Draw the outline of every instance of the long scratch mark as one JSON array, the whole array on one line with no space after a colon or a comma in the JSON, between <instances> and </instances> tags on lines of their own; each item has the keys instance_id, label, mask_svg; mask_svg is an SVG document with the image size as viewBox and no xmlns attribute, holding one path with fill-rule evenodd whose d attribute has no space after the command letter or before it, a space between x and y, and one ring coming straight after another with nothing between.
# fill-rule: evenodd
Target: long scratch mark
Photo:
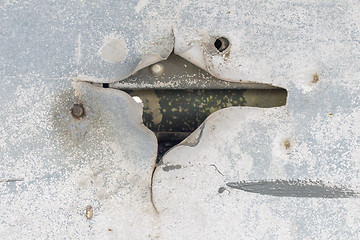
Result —
<instances>
[{"instance_id":1,"label":"long scratch mark","mask_svg":"<svg viewBox=\"0 0 360 240\"><path fill-rule=\"evenodd\" d=\"M343 186L337 186L330 184L326 184L320 180L312 181L314 180L287 180L279 179L277 180L264 180L250 181L230 182L226 184L229 187L252 193L257 193L261 195L268 195L280 197L294 197L317 198L357 198L360 194L356 192Z\"/></svg>"}]
</instances>

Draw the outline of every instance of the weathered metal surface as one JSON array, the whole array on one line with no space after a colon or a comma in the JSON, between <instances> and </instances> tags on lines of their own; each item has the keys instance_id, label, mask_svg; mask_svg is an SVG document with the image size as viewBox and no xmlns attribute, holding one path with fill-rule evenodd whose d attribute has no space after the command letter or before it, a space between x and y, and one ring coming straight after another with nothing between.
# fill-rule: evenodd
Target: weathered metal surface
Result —
<instances>
[{"instance_id":1,"label":"weathered metal surface","mask_svg":"<svg viewBox=\"0 0 360 240\"><path fill-rule=\"evenodd\" d=\"M7 93L0 96L4 105L1 109L1 143L0 208L2 212L0 219L0 234L2 239L59 239L64 238L82 239L101 236L108 238L125 239L144 239L156 232L152 225L156 213L151 203L151 178L156 159L157 143L155 135L142 124L142 106L125 93L117 90L98 88L88 83L76 82L71 86L69 80L63 79L63 83L44 81L40 80L27 82L22 79L10 78L1 84ZM72 112L74 104L83 107L85 114L80 118L74 117ZM132 222L138 222L141 217L141 230ZM18 83L14 92L13 83Z\"/></svg>"},{"instance_id":2,"label":"weathered metal surface","mask_svg":"<svg viewBox=\"0 0 360 240\"><path fill-rule=\"evenodd\" d=\"M186 0L172 1L24 1L1 1L0 6L0 100L2 104L0 111L0 174L2 187L0 191L0 234L3 239L91 238L140 239L360 239L360 198L315 198L262 195L258 193L229 188L226 183L294 179L326 182L332 190L339 186L359 193L360 171L359 161L360 143L360 97L359 79L360 67L359 19L360 3L354 0L344 1L229 1L225 3ZM218 78L233 82L253 82L285 88L288 92L287 105L282 107L266 109L243 107L228 108L215 112L186 140L166 154L152 176L156 152L156 138L141 123L141 106L120 90L98 88L76 80L103 83L112 83L123 80L143 68L168 57L172 51ZM219 37L227 38L230 44L222 53L213 45ZM83 104L85 115L75 119L70 111L75 104Z\"/></svg>"},{"instance_id":3,"label":"weathered metal surface","mask_svg":"<svg viewBox=\"0 0 360 240\"><path fill-rule=\"evenodd\" d=\"M353 139L358 139L360 132L359 125L350 123L356 121L358 113L354 112L344 119L344 114L338 111L330 115L326 108L320 108L313 118L314 110L308 111L306 104L302 111L284 107L267 109L245 108L233 108L220 110L211 115L202 126L202 131L197 131L181 144L167 152L162 159L162 165L155 170L153 184L154 203L166 223L172 225L173 229L162 236L166 239L184 239L189 237L200 238L204 236L227 239L257 239L261 238L304 239L334 237L355 239L359 236L360 202L356 195L359 190L358 143ZM299 188L298 196L288 197L294 194L294 188L282 188L282 196L272 196L278 186L269 184L261 189L247 189L250 191L239 191L228 186L228 182L270 182L271 179L279 181L285 179L292 179L326 182L326 190L316 193L318 197L303 197L310 192L308 187ZM339 192L339 187L352 194L351 198L327 198L325 192ZM170 171L164 171L164 167L177 166ZM315 103L311 101L310 106Z\"/></svg>"}]
</instances>

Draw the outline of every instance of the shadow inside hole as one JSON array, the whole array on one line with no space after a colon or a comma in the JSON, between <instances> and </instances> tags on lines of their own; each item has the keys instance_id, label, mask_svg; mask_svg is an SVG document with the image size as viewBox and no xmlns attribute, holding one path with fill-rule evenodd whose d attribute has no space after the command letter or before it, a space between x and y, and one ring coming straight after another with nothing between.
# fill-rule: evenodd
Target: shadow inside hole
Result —
<instances>
[{"instance_id":1,"label":"shadow inside hole","mask_svg":"<svg viewBox=\"0 0 360 240\"><path fill-rule=\"evenodd\" d=\"M223 37L219 37L221 38L217 38L214 43L215 48L220 52L222 52L226 50L229 46L230 43L229 43L228 39L227 39Z\"/></svg>"},{"instance_id":2,"label":"shadow inside hole","mask_svg":"<svg viewBox=\"0 0 360 240\"><path fill-rule=\"evenodd\" d=\"M242 106L266 108L282 106L286 104L287 94L287 90L280 88L274 89L181 89L161 89L163 90L149 89L127 90L125 91L135 99L141 98L143 106L143 119L144 125L154 132L158 139L158 154L157 161L159 161L168 150L182 141L201 125L204 120L211 114L220 109L237 106Z\"/></svg>"}]
</instances>

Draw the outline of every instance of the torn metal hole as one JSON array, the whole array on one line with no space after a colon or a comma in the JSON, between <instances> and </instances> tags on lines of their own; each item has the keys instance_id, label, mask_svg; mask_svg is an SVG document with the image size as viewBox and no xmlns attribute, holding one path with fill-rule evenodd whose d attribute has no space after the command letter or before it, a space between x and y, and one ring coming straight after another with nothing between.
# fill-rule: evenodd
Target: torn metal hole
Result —
<instances>
[{"instance_id":1,"label":"torn metal hole","mask_svg":"<svg viewBox=\"0 0 360 240\"><path fill-rule=\"evenodd\" d=\"M287 92L285 89L280 88L276 89L181 89L165 90L143 89L126 90L127 93L134 98L140 98L143 105L143 121L146 127L153 131L157 136L159 145L158 154L158 159L169 149L182 141L201 125L204 120L211 114L221 109L230 107L241 106L245 106L266 108L282 106L286 104Z\"/></svg>"},{"instance_id":2,"label":"torn metal hole","mask_svg":"<svg viewBox=\"0 0 360 240\"><path fill-rule=\"evenodd\" d=\"M144 106L143 115L144 124L151 130L155 132L169 132L173 133L186 132L191 132L198 128L203 121L211 114L220 109L237 106L245 106L265 108L282 106L286 104L287 91L283 89L203 89L183 90L179 89L169 90L161 90L146 89L142 90L125 90L132 98L140 99Z\"/></svg>"},{"instance_id":3,"label":"torn metal hole","mask_svg":"<svg viewBox=\"0 0 360 240\"><path fill-rule=\"evenodd\" d=\"M220 52L222 52L226 50L229 46L230 45L229 40L224 37L220 37L216 39L214 43L215 48Z\"/></svg>"},{"instance_id":4,"label":"torn metal hole","mask_svg":"<svg viewBox=\"0 0 360 240\"><path fill-rule=\"evenodd\" d=\"M287 90L266 84L222 81L177 55L171 54L167 60L157 63L147 68L142 69L125 79L115 83L103 84L103 87L122 90L128 93L138 102L142 102L144 110L143 113L143 121L146 126L155 133L158 139L158 160L171 148L181 142L202 124L201 123L212 113L223 108L238 106L258 107L265 108L282 106L286 104ZM214 47L219 47L223 52L230 44L226 38L219 37L214 43Z\"/></svg>"}]
</instances>

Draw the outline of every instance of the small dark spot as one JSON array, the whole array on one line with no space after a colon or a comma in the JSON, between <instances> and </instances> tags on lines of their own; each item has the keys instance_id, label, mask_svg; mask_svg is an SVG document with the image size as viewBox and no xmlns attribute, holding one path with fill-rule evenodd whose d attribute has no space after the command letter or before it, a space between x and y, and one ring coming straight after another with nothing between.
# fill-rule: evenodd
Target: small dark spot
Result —
<instances>
[{"instance_id":1,"label":"small dark spot","mask_svg":"<svg viewBox=\"0 0 360 240\"><path fill-rule=\"evenodd\" d=\"M103 88L109 88L109 83L103 83Z\"/></svg>"},{"instance_id":2,"label":"small dark spot","mask_svg":"<svg viewBox=\"0 0 360 240\"><path fill-rule=\"evenodd\" d=\"M80 119L85 116L85 112L84 108L82 104L74 104L72 108L71 109L71 113L74 118Z\"/></svg>"},{"instance_id":3,"label":"small dark spot","mask_svg":"<svg viewBox=\"0 0 360 240\"><path fill-rule=\"evenodd\" d=\"M221 187L218 189L218 193L220 193L220 194L224 192L226 189L225 187Z\"/></svg>"},{"instance_id":4,"label":"small dark spot","mask_svg":"<svg viewBox=\"0 0 360 240\"><path fill-rule=\"evenodd\" d=\"M220 37L216 39L214 43L215 48L220 52L224 52L229 47L230 43L229 43L228 39L227 39L223 37Z\"/></svg>"},{"instance_id":5,"label":"small dark spot","mask_svg":"<svg viewBox=\"0 0 360 240\"><path fill-rule=\"evenodd\" d=\"M228 11L228 14L232 13L230 12L232 11Z\"/></svg>"},{"instance_id":6,"label":"small dark spot","mask_svg":"<svg viewBox=\"0 0 360 240\"><path fill-rule=\"evenodd\" d=\"M329 116L332 116L334 114L330 113L329 112Z\"/></svg>"},{"instance_id":7,"label":"small dark spot","mask_svg":"<svg viewBox=\"0 0 360 240\"><path fill-rule=\"evenodd\" d=\"M313 76L312 83L317 83L319 81L319 77L317 73L316 72Z\"/></svg>"},{"instance_id":8,"label":"small dark spot","mask_svg":"<svg viewBox=\"0 0 360 240\"><path fill-rule=\"evenodd\" d=\"M114 231L110 228L107 230L110 232Z\"/></svg>"},{"instance_id":9,"label":"small dark spot","mask_svg":"<svg viewBox=\"0 0 360 240\"><path fill-rule=\"evenodd\" d=\"M291 146L290 142L287 138L284 142L284 145L286 149L289 149Z\"/></svg>"}]
</instances>

